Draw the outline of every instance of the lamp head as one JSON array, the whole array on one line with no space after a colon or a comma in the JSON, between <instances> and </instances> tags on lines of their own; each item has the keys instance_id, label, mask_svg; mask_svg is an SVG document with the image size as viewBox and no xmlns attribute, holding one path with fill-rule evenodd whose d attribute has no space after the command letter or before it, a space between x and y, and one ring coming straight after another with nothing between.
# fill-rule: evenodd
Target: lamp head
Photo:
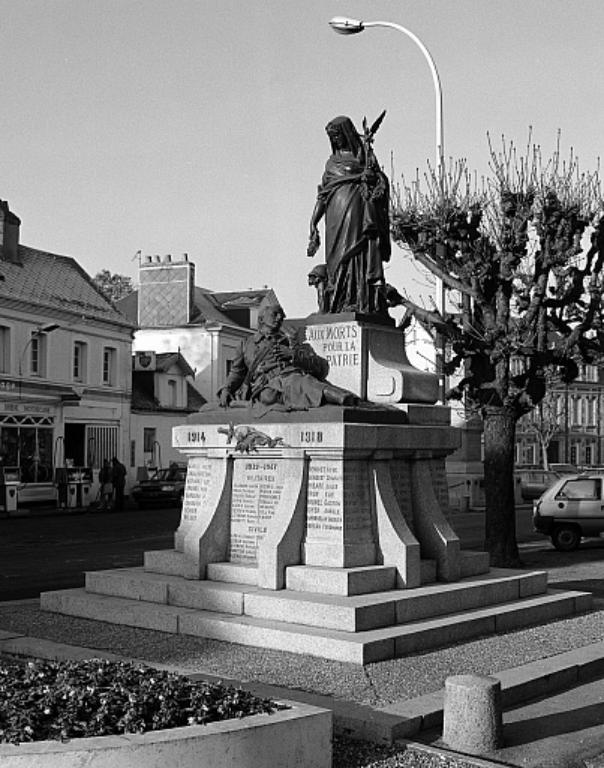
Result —
<instances>
[{"instance_id":1,"label":"lamp head","mask_svg":"<svg viewBox=\"0 0 604 768\"><path fill-rule=\"evenodd\" d=\"M59 324L55 323L52 323L37 327L32 333L32 335L38 335L44 333L49 333L59 328Z\"/></svg>"},{"instance_id":2,"label":"lamp head","mask_svg":"<svg viewBox=\"0 0 604 768\"><path fill-rule=\"evenodd\" d=\"M364 30L364 24L362 21L345 17L338 16L330 20L329 24L335 32L345 35L356 34Z\"/></svg>"}]
</instances>

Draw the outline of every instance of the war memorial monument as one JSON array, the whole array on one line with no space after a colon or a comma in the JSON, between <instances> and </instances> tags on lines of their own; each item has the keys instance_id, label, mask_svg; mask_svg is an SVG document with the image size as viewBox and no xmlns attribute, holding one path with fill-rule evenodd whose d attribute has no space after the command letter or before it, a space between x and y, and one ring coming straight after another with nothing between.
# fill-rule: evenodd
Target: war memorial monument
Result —
<instances>
[{"instance_id":1,"label":"war memorial monument","mask_svg":"<svg viewBox=\"0 0 604 768\"><path fill-rule=\"evenodd\" d=\"M319 224L324 221L324 262L312 269L308 282L316 288L318 311L303 320L288 321L278 304L262 308L258 330L243 343L216 400L173 430L173 443L189 461L182 515L171 550L146 552L143 567L87 573L85 589L43 593L40 604L46 610L117 623L366 664L587 610L592 595L575 592L548 592L546 573L490 568L486 552L464 551L450 523L445 460L459 445L459 431L450 425L450 408L437 404L438 377L411 367L405 354L404 333L389 316L383 263L390 258L389 185L371 148L381 117L360 135L348 117L337 117L326 126L331 148L311 218L307 256L314 257L321 247Z\"/></svg>"}]
</instances>

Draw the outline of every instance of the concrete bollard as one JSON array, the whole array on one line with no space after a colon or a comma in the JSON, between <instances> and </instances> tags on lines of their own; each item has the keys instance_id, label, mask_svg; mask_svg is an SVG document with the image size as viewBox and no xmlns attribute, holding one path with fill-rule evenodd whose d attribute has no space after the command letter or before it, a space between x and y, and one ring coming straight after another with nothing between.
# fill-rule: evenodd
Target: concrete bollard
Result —
<instances>
[{"instance_id":1,"label":"concrete bollard","mask_svg":"<svg viewBox=\"0 0 604 768\"><path fill-rule=\"evenodd\" d=\"M482 755L500 748L503 742L502 735L503 728L502 721L501 686L499 679L487 676L466 675L448 677L445 682L443 738L444 744L454 750L472 755Z\"/></svg>"}]
</instances>

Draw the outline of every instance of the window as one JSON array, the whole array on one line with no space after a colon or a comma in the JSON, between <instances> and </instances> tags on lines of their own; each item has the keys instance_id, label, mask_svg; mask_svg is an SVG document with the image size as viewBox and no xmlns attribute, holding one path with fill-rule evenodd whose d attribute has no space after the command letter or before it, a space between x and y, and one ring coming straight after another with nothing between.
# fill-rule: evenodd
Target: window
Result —
<instances>
[{"instance_id":1,"label":"window","mask_svg":"<svg viewBox=\"0 0 604 768\"><path fill-rule=\"evenodd\" d=\"M510 371L513 376L520 375L526 371L526 367L525 358L516 356L510 359Z\"/></svg>"},{"instance_id":2,"label":"window","mask_svg":"<svg viewBox=\"0 0 604 768\"><path fill-rule=\"evenodd\" d=\"M571 480L565 483L556 496L556 498L574 499L595 500L600 498L601 494L601 481L597 479L582 478Z\"/></svg>"},{"instance_id":3,"label":"window","mask_svg":"<svg viewBox=\"0 0 604 768\"><path fill-rule=\"evenodd\" d=\"M522 457L523 461L521 462L524 464L532 464L536 463L535 460L535 444L531 445L527 445L523 446Z\"/></svg>"},{"instance_id":4,"label":"window","mask_svg":"<svg viewBox=\"0 0 604 768\"><path fill-rule=\"evenodd\" d=\"M170 379L168 382L168 407L173 407L173 408L177 407L177 381Z\"/></svg>"},{"instance_id":5,"label":"window","mask_svg":"<svg viewBox=\"0 0 604 768\"><path fill-rule=\"evenodd\" d=\"M577 448L576 444L571 446L570 451L570 462L571 464L576 466L577 464Z\"/></svg>"},{"instance_id":6,"label":"window","mask_svg":"<svg viewBox=\"0 0 604 768\"><path fill-rule=\"evenodd\" d=\"M44 367L45 337L39 334L31 336L30 343L30 374L36 376L44 376Z\"/></svg>"},{"instance_id":7,"label":"window","mask_svg":"<svg viewBox=\"0 0 604 768\"><path fill-rule=\"evenodd\" d=\"M156 441L156 428L144 428L143 433L143 449L144 453L153 453L154 445Z\"/></svg>"},{"instance_id":8,"label":"window","mask_svg":"<svg viewBox=\"0 0 604 768\"><path fill-rule=\"evenodd\" d=\"M10 373L10 328L4 326L0 326L0 373Z\"/></svg>"},{"instance_id":9,"label":"window","mask_svg":"<svg viewBox=\"0 0 604 768\"><path fill-rule=\"evenodd\" d=\"M18 416L18 415L3 417L0 429L0 455L4 467L19 468L20 481L29 483L36 482L53 482L53 429L51 417Z\"/></svg>"},{"instance_id":10,"label":"window","mask_svg":"<svg viewBox=\"0 0 604 768\"><path fill-rule=\"evenodd\" d=\"M159 456L157 454L159 450L159 445L156 439L156 428L148 427L143 429L143 446L144 462L147 467L156 467L160 465Z\"/></svg>"},{"instance_id":11,"label":"window","mask_svg":"<svg viewBox=\"0 0 604 768\"><path fill-rule=\"evenodd\" d=\"M116 360L117 354L116 349L109 347L105 347L103 350L103 379L102 377L103 384L110 386L115 386L116 382Z\"/></svg>"},{"instance_id":12,"label":"window","mask_svg":"<svg viewBox=\"0 0 604 768\"><path fill-rule=\"evenodd\" d=\"M592 464L592 446L588 444L585 448L585 464L589 465Z\"/></svg>"},{"instance_id":13,"label":"window","mask_svg":"<svg viewBox=\"0 0 604 768\"><path fill-rule=\"evenodd\" d=\"M87 355L87 345L83 342L75 342L73 350L73 380L79 382L84 382L86 379Z\"/></svg>"},{"instance_id":14,"label":"window","mask_svg":"<svg viewBox=\"0 0 604 768\"><path fill-rule=\"evenodd\" d=\"M565 395L558 395L556 409L561 418L565 417L567 404Z\"/></svg>"},{"instance_id":15,"label":"window","mask_svg":"<svg viewBox=\"0 0 604 768\"><path fill-rule=\"evenodd\" d=\"M579 375L578 379L581 381L592 382L598 382L598 370L597 366L593 365L581 365L579 369Z\"/></svg>"},{"instance_id":16,"label":"window","mask_svg":"<svg viewBox=\"0 0 604 768\"><path fill-rule=\"evenodd\" d=\"M87 453L86 458L86 465L99 469L105 459L109 460L113 457L119 455L119 427L112 425L86 425L85 440Z\"/></svg>"}]
</instances>

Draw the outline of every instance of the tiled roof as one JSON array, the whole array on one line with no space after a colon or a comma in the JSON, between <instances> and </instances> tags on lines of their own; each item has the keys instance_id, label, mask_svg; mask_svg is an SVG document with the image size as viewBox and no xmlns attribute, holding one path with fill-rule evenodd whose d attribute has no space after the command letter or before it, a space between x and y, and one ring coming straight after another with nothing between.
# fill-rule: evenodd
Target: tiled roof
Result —
<instances>
[{"instance_id":1,"label":"tiled roof","mask_svg":"<svg viewBox=\"0 0 604 768\"><path fill-rule=\"evenodd\" d=\"M187 381L187 406L183 409L178 409L162 407L157 399L151 396L137 383L136 376L133 376L131 406L133 411L168 412L174 412L179 411L189 413L198 411L207 401L191 383Z\"/></svg>"},{"instance_id":2,"label":"tiled roof","mask_svg":"<svg viewBox=\"0 0 604 768\"><path fill-rule=\"evenodd\" d=\"M173 364L178 364L185 375L194 376L195 372L190 366L182 354L178 352L177 353L170 352L166 353L158 353L156 356L156 371L161 372L167 371Z\"/></svg>"},{"instance_id":3,"label":"tiled roof","mask_svg":"<svg viewBox=\"0 0 604 768\"><path fill-rule=\"evenodd\" d=\"M202 322L204 323L213 322L231 324L234 322L227 315L220 311L220 307L215 298L215 294L199 288L195 287L194 298L195 309L192 322L198 323Z\"/></svg>"},{"instance_id":4,"label":"tiled roof","mask_svg":"<svg viewBox=\"0 0 604 768\"><path fill-rule=\"evenodd\" d=\"M232 292L217 292L213 293L213 297L216 302L221 308L234 307L246 307L253 306L258 307L267 297L276 301L276 296L272 289L265 288L254 290Z\"/></svg>"},{"instance_id":5,"label":"tiled roof","mask_svg":"<svg viewBox=\"0 0 604 768\"><path fill-rule=\"evenodd\" d=\"M200 409L202 405L206 405L207 401L195 387L189 382L187 382L187 390L188 406L192 411L196 411Z\"/></svg>"},{"instance_id":6,"label":"tiled roof","mask_svg":"<svg viewBox=\"0 0 604 768\"><path fill-rule=\"evenodd\" d=\"M46 307L74 311L89 318L129 326L128 319L111 304L96 288L87 274L73 258L49 253L21 245L19 249L20 265L0 259L0 299L20 300Z\"/></svg>"}]
</instances>

